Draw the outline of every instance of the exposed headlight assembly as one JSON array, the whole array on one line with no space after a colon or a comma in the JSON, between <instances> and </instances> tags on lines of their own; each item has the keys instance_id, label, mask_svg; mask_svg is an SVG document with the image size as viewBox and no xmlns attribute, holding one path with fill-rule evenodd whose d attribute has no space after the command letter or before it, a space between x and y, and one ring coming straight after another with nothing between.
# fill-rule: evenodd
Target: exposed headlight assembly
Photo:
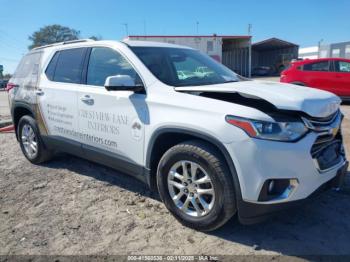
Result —
<instances>
[{"instance_id":1,"label":"exposed headlight assembly","mask_svg":"<svg viewBox=\"0 0 350 262\"><path fill-rule=\"evenodd\" d=\"M308 130L303 122L271 122L249 119L228 115L226 117L226 122L233 125L238 127L245 131L249 136L256 138L269 140L280 141L284 141L291 142L297 140L305 134Z\"/></svg>"}]
</instances>

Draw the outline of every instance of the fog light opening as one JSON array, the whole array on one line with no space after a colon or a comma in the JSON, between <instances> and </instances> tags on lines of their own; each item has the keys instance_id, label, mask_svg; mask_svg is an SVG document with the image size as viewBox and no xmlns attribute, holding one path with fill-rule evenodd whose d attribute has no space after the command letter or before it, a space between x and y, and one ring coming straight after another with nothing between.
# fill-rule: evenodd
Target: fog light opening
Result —
<instances>
[{"instance_id":1,"label":"fog light opening","mask_svg":"<svg viewBox=\"0 0 350 262\"><path fill-rule=\"evenodd\" d=\"M297 179L269 179L264 182L264 183L260 193L259 198L258 200L263 202L265 201L269 201L280 200L285 199L289 197L296 187L298 183Z\"/></svg>"}]
</instances>

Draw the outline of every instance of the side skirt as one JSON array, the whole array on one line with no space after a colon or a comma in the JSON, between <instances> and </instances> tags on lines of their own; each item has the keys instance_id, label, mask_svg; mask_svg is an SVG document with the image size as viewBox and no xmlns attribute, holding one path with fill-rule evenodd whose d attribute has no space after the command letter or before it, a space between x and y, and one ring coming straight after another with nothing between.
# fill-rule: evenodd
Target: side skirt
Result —
<instances>
[{"instance_id":1,"label":"side skirt","mask_svg":"<svg viewBox=\"0 0 350 262\"><path fill-rule=\"evenodd\" d=\"M83 145L80 143L72 140L57 136L42 136L43 141L45 145L51 150L58 152L62 152L66 153L100 164L104 165L121 172L130 175L147 184L148 184L150 173L148 169L142 166L132 162L126 159L121 156L102 149L86 145Z\"/></svg>"}]
</instances>

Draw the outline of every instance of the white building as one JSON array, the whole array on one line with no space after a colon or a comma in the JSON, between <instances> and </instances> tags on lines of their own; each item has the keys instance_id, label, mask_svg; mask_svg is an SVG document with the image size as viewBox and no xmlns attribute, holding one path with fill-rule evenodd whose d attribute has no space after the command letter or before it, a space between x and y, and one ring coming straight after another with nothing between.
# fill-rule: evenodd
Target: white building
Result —
<instances>
[{"instance_id":1,"label":"white building","mask_svg":"<svg viewBox=\"0 0 350 262\"><path fill-rule=\"evenodd\" d=\"M302 48L299 49L299 58L307 59L313 59L330 57L335 58L345 58L350 59L350 42L342 42L340 43L334 43L325 45L321 45L320 48L317 46L308 47Z\"/></svg>"},{"instance_id":2,"label":"white building","mask_svg":"<svg viewBox=\"0 0 350 262\"><path fill-rule=\"evenodd\" d=\"M318 58L318 54L319 50L318 46L313 46L311 47L299 48L299 52L298 57L304 59L316 59Z\"/></svg>"}]
</instances>

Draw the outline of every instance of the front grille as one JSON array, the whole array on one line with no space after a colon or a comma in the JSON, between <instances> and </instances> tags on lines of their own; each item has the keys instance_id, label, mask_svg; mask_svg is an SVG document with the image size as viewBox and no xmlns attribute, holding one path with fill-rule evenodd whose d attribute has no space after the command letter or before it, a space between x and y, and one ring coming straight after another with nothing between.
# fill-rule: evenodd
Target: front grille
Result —
<instances>
[{"instance_id":1,"label":"front grille","mask_svg":"<svg viewBox=\"0 0 350 262\"><path fill-rule=\"evenodd\" d=\"M319 133L319 134L311 149L311 155L314 160L317 167L320 172L323 172L335 166L344 161L345 155L341 130L340 126L342 118L340 111L337 111L336 113L326 118L318 119L313 118L303 119L306 125L311 129Z\"/></svg>"},{"instance_id":2,"label":"front grille","mask_svg":"<svg viewBox=\"0 0 350 262\"><path fill-rule=\"evenodd\" d=\"M343 117L339 109L335 113L327 117L322 118L308 117L309 118L302 117L302 119L308 128L317 132L328 131L332 128L339 128L341 122Z\"/></svg>"},{"instance_id":3,"label":"front grille","mask_svg":"<svg viewBox=\"0 0 350 262\"><path fill-rule=\"evenodd\" d=\"M336 165L343 161L342 146L342 142L339 140L334 140L326 143L313 148L311 153L314 160L315 162L316 160L317 167L320 171L324 171L331 168Z\"/></svg>"},{"instance_id":4,"label":"front grille","mask_svg":"<svg viewBox=\"0 0 350 262\"><path fill-rule=\"evenodd\" d=\"M337 111L330 115L326 117L318 118L320 117L308 117L308 119L309 121L317 124L317 123L322 125L323 124L328 124L328 125L333 122L337 115L340 114L340 110L337 110Z\"/></svg>"}]
</instances>

